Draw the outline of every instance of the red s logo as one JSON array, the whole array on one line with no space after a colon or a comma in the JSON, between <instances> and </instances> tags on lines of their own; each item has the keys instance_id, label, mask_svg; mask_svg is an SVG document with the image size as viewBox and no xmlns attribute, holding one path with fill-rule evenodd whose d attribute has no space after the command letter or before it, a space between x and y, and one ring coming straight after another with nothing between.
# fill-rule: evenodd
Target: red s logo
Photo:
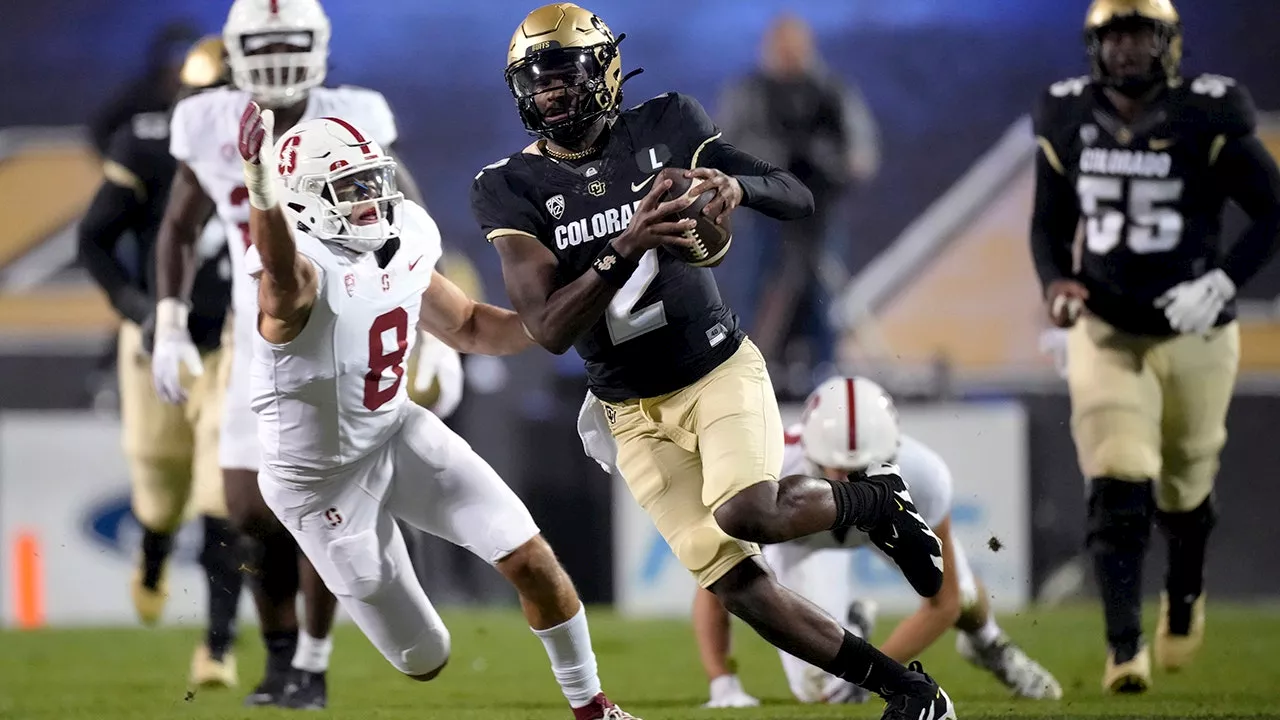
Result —
<instances>
[{"instance_id":1,"label":"red s logo","mask_svg":"<svg viewBox=\"0 0 1280 720\"><path fill-rule=\"evenodd\" d=\"M283 176L292 174L296 170L297 164L297 152L294 148L300 144L301 140L300 134L289 137L283 144L280 153L280 162L278 166L278 174Z\"/></svg>"}]
</instances>

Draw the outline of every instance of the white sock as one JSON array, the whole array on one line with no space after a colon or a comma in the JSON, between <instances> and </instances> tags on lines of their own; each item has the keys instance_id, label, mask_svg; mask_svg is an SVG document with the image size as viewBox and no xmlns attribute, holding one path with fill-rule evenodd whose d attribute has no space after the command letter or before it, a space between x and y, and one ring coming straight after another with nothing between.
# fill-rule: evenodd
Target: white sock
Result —
<instances>
[{"instance_id":1,"label":"white sock","mask_svg":"<svg viewBox=\"0 0 1280 720\"><path fill-rule=\"evenodd\" d=\"M327 671L330 657L333 647L333 640L331 635L322 639L313 638L304 630L300 630L298 636L298 642L294 657L291 665L296 669L314 673L323 673Z\"/></svg>"},{"instance_id":2,"label":"white sock","mask_svg":"<svg viewBox=\"0 0 1280 720\"><path fill-rule=\"evenodd\" d=\"M601 684L598 676L597 663L591 643L589 629L584 606L572 618L557 626L543 630L530 629L543 643L551 663L553 673L571 707L576 708L586 706L601 690Z\"/></svg>"},{"instance_id":3,"label":"white sock","mask_svg":"<svg viewBox=\"0 0 1280 720\"><path fill-rule=\"evenodd\" d=\"M986 623L976 631L971 633L971 637L982 647L989 646L1001 637L1002 631L996 622L993 615L989 615Z\"/></svg>"}]
</instances>

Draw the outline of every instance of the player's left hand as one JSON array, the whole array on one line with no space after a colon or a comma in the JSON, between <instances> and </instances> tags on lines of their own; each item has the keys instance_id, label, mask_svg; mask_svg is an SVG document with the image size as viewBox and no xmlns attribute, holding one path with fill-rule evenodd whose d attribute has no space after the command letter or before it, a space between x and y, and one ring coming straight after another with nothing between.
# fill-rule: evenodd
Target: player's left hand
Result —
<instances>
[{"instance_id":1,"label":"player's left hand","mask_svg":"<svg viewBox=\"0 0 1280 720\"><path fill-rule=\"evenodd\" d=\"M1154 306L1163 309L1172 329L1183 334L1204 334L1210 331L1225 306L1236 294L1236 285L1221 269L1215 269L1196 279L1178 284L1159 297Z\"/></svg>"},{"instance_id":2,"label":"player's left hand","mask_svg":"<svg viewBox=\"0 0 1280 720\"><path fill-rule=\"evenodd\" d=\"M743 198L743 192L738 180L716 169L703 167L694 169L685 173L690 179L703 181L694 185L688 193L693 197L698 197L708 190L715 190L716 196L703 207L703 214L714 220L717 225L721 224L731 211L739 205Z\"/></svg>"}]
</instances>

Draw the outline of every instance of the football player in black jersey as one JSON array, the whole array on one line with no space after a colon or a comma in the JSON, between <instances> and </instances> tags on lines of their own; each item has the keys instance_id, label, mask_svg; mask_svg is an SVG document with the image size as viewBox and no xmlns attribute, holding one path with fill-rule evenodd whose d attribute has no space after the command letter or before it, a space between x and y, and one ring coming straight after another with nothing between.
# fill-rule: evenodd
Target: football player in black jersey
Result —
<instances>
[{"instance_id":1,"label":"football player in black jersey","mask_svg":"<svg viewBox=\"0 0 1280 720\"><path fill-rule=\"evenodd\" d=\"M229 524L217 454L220 391L216 371L189 379L189 401L183 406L164 404L156 394L151 381L150 356L155 307L152 252L176 165L168 151L168 111L137 114L112 135L104 165L104 181L79 227L79 257L121 316L117 360L124 448L130 467L133 512L143 529L141 553L132 585L133 603L142 622L151 626L160 618L168 593L164 575L174 536L189 506L203 518L204 546L200 557L209 582L209 626L191 664L191 681L198 686L232 686L238 677L231 649L242 581L235 553L237 539ZM225 242L217 241L208 246L191 294L193 303L188 328L207 365L215 368L230 290ZM227 82L221 39L209 36L190 50L182 71L184 94ZM127 231L136 239L136 262L123 263L117 249Z\"/></svg>"},{"instance_id":2,"label":"football player in black jersey","mask_svg":"<svg viewBox=\"0 0 1280 720\"><path fill-rule=\"evenodd\" d=\"M1102 685L1110 692L1141 692L1150 685L1150 659L1141 634L1140 573L1153 518L1168 540L1169 563L1154 646L1157 663L1170 670L1186 666L1197 651L1204 633L1203 569L1207 539L1215 521L1212 493L1239 356L1239 335L1233 299L1237 290L1273 256L1280 233L1280 173L1255 134L1255 112L1246 90L1229 78L1212 75L1184 78L1179 71L1182 46L1180 19L1169 0L1094 0L1087 13L1085 35L1092 66L1092 76L1055 83L1040 99L1033 118L1040 147L1031 246L1053 324L1070 329L1067 356L1073 432L1081 468L1090 484L1087 538L1104 604L1109 651ZM1218 247L1225 200L1235 200L1253 223L1228 249ZM1083 241L1076 247L1077 227L1083 219Z\"/></svg>"},{"instance_id":3,"label":"football player in black jersey","mask_svg":"<svg viewBox=\"0 0 1280 720\"><path fill-rule=\"evenodd\" d=\"M670 217L708 188L717 195L702 211L718 221L741 204L778 219L796 219L812 212L812 194L791 175L727 144L696 99L670 92L622 112L619 41L599 17L575 4L559 3L533 10L515 31L505 76L525 126L538 141L481 171L472 188L472 211L500 255L507 292L532 338L556 354L575 347L585 360L591 393L617 447L616 466L681 563L728 608L780 649L885 696L889 703L885 717L955 717L949 698L917 665L910 671L842 628L839 623L775 582L758 560L758 543L778 542L836 528L862 526L882 541L921 595L935 596L941 585L941 544L917 513L894 466L839 482L796 476L779 479L783 444L781 420L762 356L741 331L735 314L723 304L710 270L688 265L664 247L686 243L683 234L694 222ZM685 197L662 201L671 181L657 175L665 167L687 169L695 185Z\"/></svg>"}]
</instances>

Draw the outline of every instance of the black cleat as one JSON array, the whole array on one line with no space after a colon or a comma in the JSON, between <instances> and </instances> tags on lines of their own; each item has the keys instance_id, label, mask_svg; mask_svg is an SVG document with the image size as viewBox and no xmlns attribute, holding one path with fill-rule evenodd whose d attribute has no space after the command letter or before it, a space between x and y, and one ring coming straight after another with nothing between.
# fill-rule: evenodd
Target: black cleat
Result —
<instances>
[{"instance_id":1,"label":"black cleat","mask_svg":"<svg viewBox=\"0 0 1280 720\"><path fill-rule=\"evenodd\" d=\"M953 703L948 696L934 680L925 674L919 661L912 661L908 667L910 672L915 676L903 692L884 696L887 703L881 720L958 720Z\"/></svg>"},{"instance_id":2,"label":"black cleat","mask_svg":"<svg viewBox=\"0 0 1280 720\"><path fill-rule=\"evenodd\" d=\"M249 707L278 706L283 701L290 678L288 673L283 671L273 671L269 670L267 674L254 690L245 698L244 705Z\"/></svg>"},{"instance_id":3,"label":"black cleat","mask_svg":"<svg viewBox=\"0 0 1280 720\"><path fill-rule=\"evenodd\" d=\"M924 598L932 598L940 591L943 578L942 543L918 512L896 465L887 462L848 476L851 481L878 484L886 490L887 508L875 525L864 530L875 545L895 562L915 591Z\"/></svg>"},{"instance_id":4,"label":"black cleat","mask_svg":"<svg viewBox=\"0 0 1280 720\"><path fill-rule=\"evenodd\" d=\"M325 673L316 673L295 669L279 706L284 708L304 710L321 710L327 707L327 690Z\"/></svg>"}]
</instances>

